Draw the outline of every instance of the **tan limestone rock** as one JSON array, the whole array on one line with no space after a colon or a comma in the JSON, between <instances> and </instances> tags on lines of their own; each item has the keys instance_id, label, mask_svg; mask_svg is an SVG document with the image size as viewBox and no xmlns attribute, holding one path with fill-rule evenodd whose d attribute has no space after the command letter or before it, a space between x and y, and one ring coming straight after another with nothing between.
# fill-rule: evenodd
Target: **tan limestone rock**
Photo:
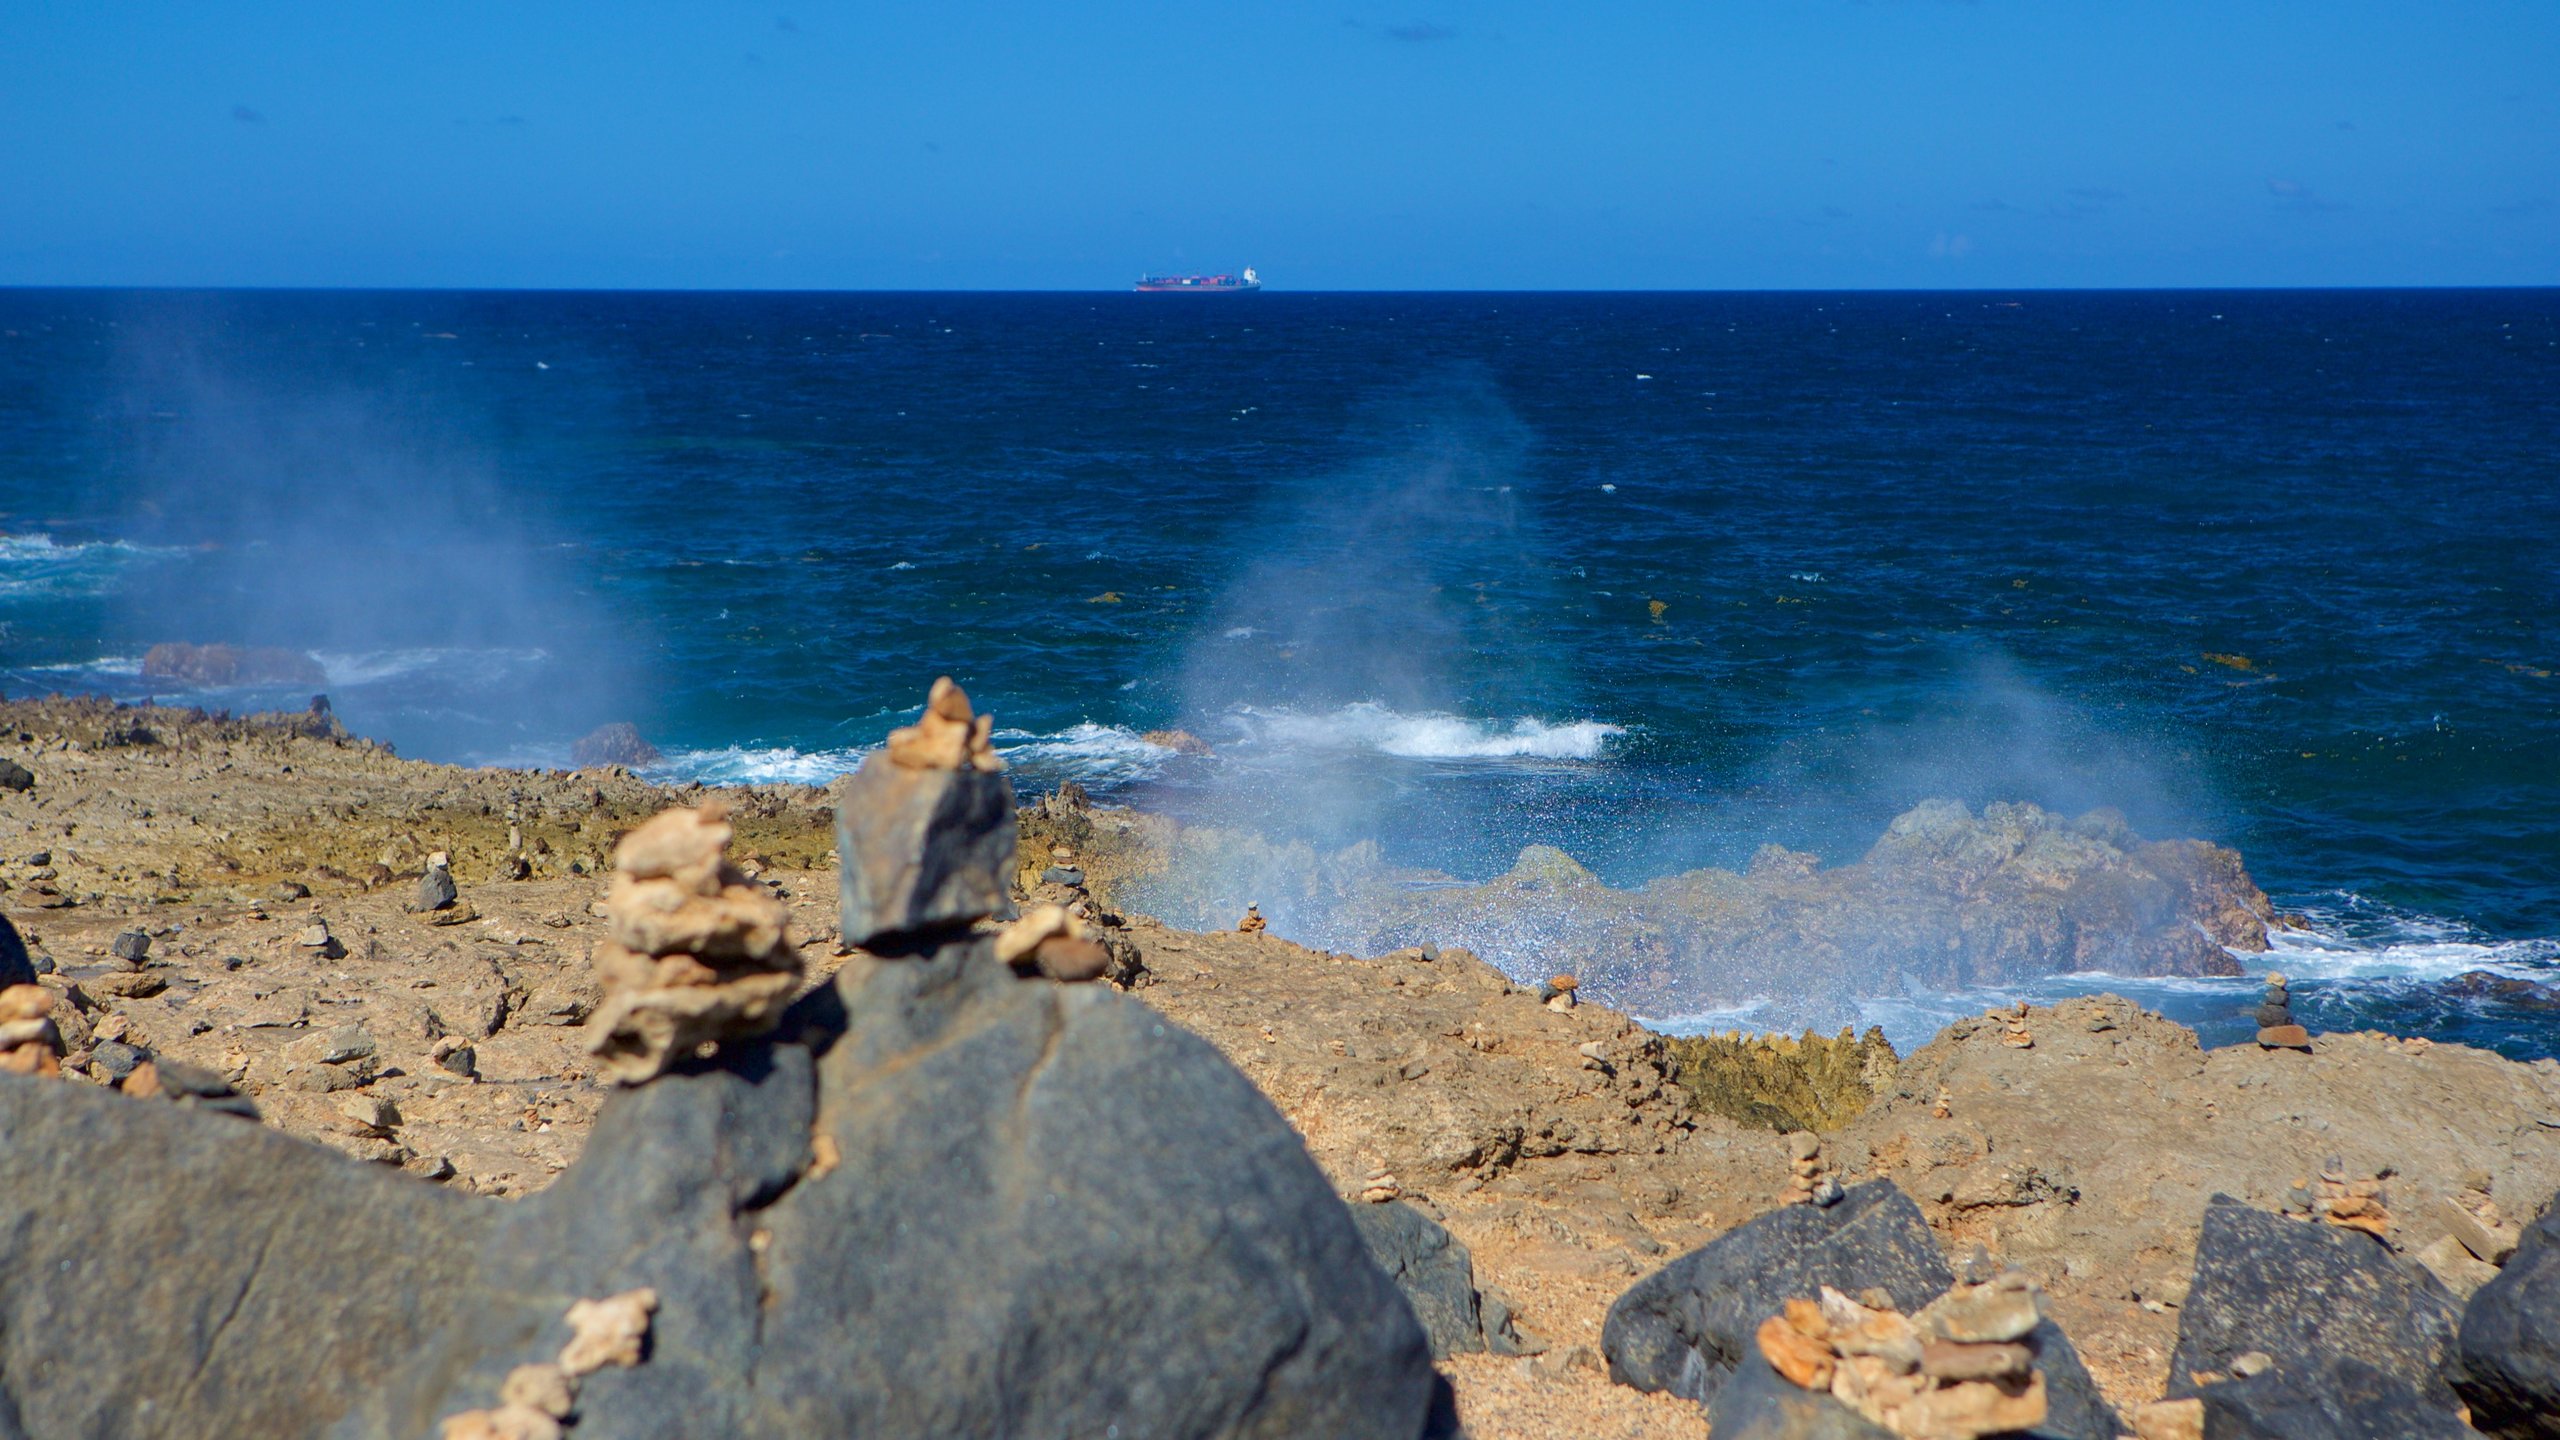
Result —
<instances>
[{"instance_id":1,"label":"tan limestone rock","mask_svg":"<svg viewBox=\"0 0 2560 1440\"><path fill-rule=\"evenodd\" d=\"M610 1365L628 1367L640 1364L658 1297L654 1289L642 1288L599 1299L580 1300L570 1307L565 1318L575 1334L558 1356L558 1367L571 1377L581 1377Z\"/></svg>"}]
</instances>

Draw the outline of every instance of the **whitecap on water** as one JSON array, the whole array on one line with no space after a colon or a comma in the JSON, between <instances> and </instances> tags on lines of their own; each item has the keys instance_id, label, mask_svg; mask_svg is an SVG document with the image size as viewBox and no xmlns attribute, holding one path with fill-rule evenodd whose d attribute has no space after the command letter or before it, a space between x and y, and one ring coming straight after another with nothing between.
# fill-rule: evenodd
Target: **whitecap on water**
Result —
<instances>
[{"instance_id":1,"label":"whitecap on water","mask_svg":"<svg viewBox=\"0 0 2560 1440\"><path fill-rule=\"evenodd\" d=\"M1552 722L1534 717L1485 721L1443 712L1403 713L1376 702L1359 702L1324 714L1245 707L1233 716L1256 744L1295 751L1360 750L1400 759L1453 762L1517 759L1590 760L1599 758L1610 740L1625 733L1623 726L1595 720Z\"/></svg>"}]
</instances>

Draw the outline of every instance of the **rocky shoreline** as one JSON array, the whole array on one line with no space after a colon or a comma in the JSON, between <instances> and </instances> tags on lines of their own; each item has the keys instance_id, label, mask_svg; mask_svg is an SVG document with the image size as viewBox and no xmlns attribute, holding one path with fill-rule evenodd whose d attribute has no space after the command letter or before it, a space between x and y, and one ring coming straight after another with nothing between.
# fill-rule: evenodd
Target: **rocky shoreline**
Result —
<instances>
[{"instance_id":1,"label":"rocky shoreline","mask_svg":"<svg viewBox=\"0 0 2560 1440\"><path fill-rule=\"evenodd\" d=\"M2284 1412L2241 1395L2294 1395L2240 1362L2264 1351L2285 1383L2334 1372L2338 1358L2243 1303L2249 1246L2355 1243L2341 1262L2460 1307L2559 1261L2533 1220L2560 1185L2560 1066L2365 1033L2205 1052L2189 1031L2109 996L1960 1022L1908 1057L1857 1037L1668 1041L1588 996L1649 982L1524 987L1462 949L1462 923L1356 954L1230 929L1176 929L1139 914L1115 881L1147 872L1130 817L1055 797L1025 811L1001 880L1014 907L1052 906L1096 958L1035 958L1048 937L1024 940L1007 990L992 931L942 960L884 961L880 934L842 932L837 813L901 814L811 788L660 788L612 765L565 773L474 771L401 760L315 714L239 719L79 700L0 704L0 755L29 780L0 792L0 908L25 938L24 977L47 995L57 1080L0 1074L15 1166L46 1145L49 1185L140 1187L87 1242L136 1252L124 1310L187 1304L146 1281L150 1249L201 1218L124 1159L129 1126L223 1174L218 1124L259 1136L260 1163L371 1214L437 1216L470 1196L516 1197L515 1230L637 1223L574 1176L650 1136L634 1115L733 1114L759 1091L726 1062L642 1084L622 1103L583 1028L607 998L590 955L614 926L606 885L620 841L661 810L719 800L735 879L770 905L782 937L721 974L805 976L770 1063L814 1066L826 1134L895 1154L897 1132L841 1131L905 1071L841 1068L920 1041L865 1027L1004 1013L1021 1004L1036 1061L1043 1006L1113 998L1205 1040L1285 1122L1309 1181L1358 1212L1354 1233L1406 1294L1469 1435L1704 1435L1699 1386L1641 1386L1613 1318L1640 1289L1785 1219L1818 1251L1852 1197L1886 1190L1913 1262L1984 1252L1991 1267L1884 1297L1786 1268L1725 1370L1749 1378L1716 1433L1860 1433L1965 1384L2082 1396L2085 1423L2170 1424L2164 1399L2243 1417ZM315 1245L312 1274L460 1326L453 1256L488 1221L429 1219L418 1265L365 1272L357 1243ZM1947 1337L1939 1297L1997 1282L2069 1342L2073 1382L2043 1343ZM2444 1418L2549 1380L2483 1352L2459 1394L2428 1379L2446 1369L2362 1362ZM1851 1331L2008 1349L1876 1372L1856 1403L1790 1380L1858 1372ZM0 1391L27 1414L32 1356L72 1319L61 1304L0 1319ZM1980 820L2155 863L2108 895L2137 891L2173 868L2139 842L2017 812ZM1388 1410L1427 1423L1398 1338L1354 1340ZM515 1284L522 1329L627 1287L600 1270L575 1294ZM440 1398L420 1392L337 1433L428 1434ZM2512 1356L2551 1336L2510 1304L2482 1327ZM964 1083L898 1101L969 1133ZM646 1367L604 1375L592 1397L676 1393ZM1784 1313L1796 1377L1760 1360L1759 1325ZM509 1373L493 1354L457 1363L495 1407ZM1047 1295L1028 1272L918 1282ZM1771 860L1754 893L1842 882ZM1116 1213L1139 1217L1224 1201L1132 1194ZM85 1383L112 1391L127 1356L99 1341ZM686 949L671 938L648 949L644 993ZM806 1153L776 1163L787 1200L819 1163ZM2416 1314L2416 1300L2354 1318L2376 1335ZM836 995L870 1006L821 1023L808 1008ZM598 1416L577 1434L656 1433ZM763 1274L749 1223L736 1274ZM2259 917L2227 878L2201 889ZM1756 1413L1836 1428L1763 1431ZM954 1362L919 1341L915 1374ZM1317 1216L1269 1232L1334 1235ZM1056 1124L1096 1125L1088 1100ZM1887 1251L1846 1246L1851 1269Z\"/></svg>"}]
</instances>

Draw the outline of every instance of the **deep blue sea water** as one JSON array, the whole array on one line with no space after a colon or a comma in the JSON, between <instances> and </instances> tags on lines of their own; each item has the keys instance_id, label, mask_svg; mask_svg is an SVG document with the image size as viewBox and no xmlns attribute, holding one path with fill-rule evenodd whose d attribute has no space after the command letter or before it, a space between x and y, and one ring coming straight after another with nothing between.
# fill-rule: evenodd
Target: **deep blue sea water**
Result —
<instances>
[{"instance_id":1,"label":"deep blue sea water","mask_svg":"<svg viewBox=\"0 0 2560 1440\"><path fill-rule=\"evenodd\" d=\"M165 638L311 649L348 724L425 758L556 765L586 729L628 718L668 753L668 774L825 780L914 709L933 674L951 672L996 716L1026 785L1073 776L1112 797L1482 878L1530 843L1559 844L1617 883L1746 857L1764 840L1852 860L1895 813L1927 795L2121 808L2144 831L2232 843L2278 902L2316 922L2266 963L2298 974L2307 1018L2560 1054L2560 1018L2436 998L2423 982L2469 968L2560 979L2560 292L1505 295L704 295L0 292L0 688L143 694L138 657ZM2232 1039L2247 985L2056 981L2128 991ZM1879 1012L1902 1041L1986 995ZM1163 725L1200 733L1221 755L1183 759L1137 738ZM308 697L228 691L185 699L242 709Z\"/></svg>"}]
</instances>

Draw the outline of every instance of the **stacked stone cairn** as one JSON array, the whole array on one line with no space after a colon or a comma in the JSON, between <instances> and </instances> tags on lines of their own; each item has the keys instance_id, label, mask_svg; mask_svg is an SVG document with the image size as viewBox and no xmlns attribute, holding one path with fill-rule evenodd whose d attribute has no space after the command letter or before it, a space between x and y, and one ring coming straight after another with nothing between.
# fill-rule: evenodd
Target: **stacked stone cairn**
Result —
<instances>
[{"instance_id":1,"label":"stacked stone cairn","mask_svg":"<svg viewBox=\"0 0 2560 1440\"><path fill-rule=\"evenodd\" d=\"M2290 1008L2287 977L2277 971L2267 974L2264 998L2254 1014L2258 1027L2256 1041L2264 1049L2293 1049L2307 1051L2311 1048L2309 1032L2295 1021Z\"/></svg>"},{"instance_id":2,"label":"stacked stone cairn","mask_svg":"<svg viewBox=\"0 0 2560 1440\"><path fill-rule=\"evenodd\" d=\"M1248 904L1245 912L1236 925L1237 932L1242 934L1259 935L1266 931L1267 922L1260 912L1257 904Z\"/></svg>"},{"instance_id":3,"label":"stacked stone cairn","mask_svg":"<svg viewBox=\"0 0 2560 1440\"><path fill-rule=\"evenodd\" d=\"M635 1367L643 1361L657 1297L655 1290L643 1288L595 1300L579 1300L570 1306L565 1318L573 1336L553 1361L516 1366L502 1383L498 1406L451 1415L440 1424L441 1440L558 1440L575 1420L578 1389L584 1378L608 1366Z\"/></svg>"},{"instance_id":4,"label":"stacked stone cairn","mask_svg":"<svg viewBox=\"0 0 2560 1440\"><path fill-rule=\"evenodd\" d=\"M1578 979L1570 974L1558 974L1551 977L1541 989L1540 998L1550 1009L1562 1012L1573 1010L1577 1002Z\"/></svg>"},{"instance_id":5,"label":"stacked stone cairn","mask_svg":"<svg viewBox=\"0 0 2560 1440\"><path fill-rule=\"evenodd\" d=\"M1836 1178L1827 1174L1820 1139L1813 1132L1800 1130L1786 1135L1790 1167L1789 1186L1779 1199L1781 1204L1829 1206L1837 1203L1845 1193Z\"/></svg>"},{"instance_id":6,"label":"stacked stone cairn","mask_svg":"<svg viewBox=\"0 0 2560 1440\"><path fill-rule=\"evenodd\" d=\"M1931 1112L1932 1118L1943 1120L1951 1118L1952 1114L1951 1102L1952 1097L1950 1088L1942 1082L1938 1088L1936 1096Z\"/></svg>"},{"instance_id":7,"label":"stacked stone cairn","mask_svg":"<svg viewBox=\"0 0 2560 1440\"><path fill-rule=\"evenodd\" d=\"M2001 1021L2004 1027L2000 1043L2006 1047L2020 1049L2032 1048L2035 1043L2025 1021L2029 1008L2026 1002L2021 1001L2008 1008L1992 1011L1990 1017Z\"/></svg>"},{"instance_id":8,"label":"stacked stone cairn","mask_svg":"<svg viewBox=\"0 0 2560 1440\"><path fill-rule=\"evenodd\" d=\"M2025 1340L2042 1320L2040 1293L2025 1275L2010 1270L1982 1284L1958 1284L1914 1316L1901 1315L1881 1290L1869 1290L1857 1301L1826 1285L1817 1299L1793 1299L1758 1327L1754 1339L1763 1358L1786 1380L1802 1389L1826 1392L1870 1422L1897 1436L1955 1440L2034 1429L2046 1420L2048 1409L2046 1383Z\"/></svg>"},{"instance_id":9,"label":"stacked stone cairn","mask_svg":"<svg viewBox=\"0 0 2560 1440\"><path fill-rule=\"evenodd\" d=\"M772 1028L800 984L800 955L788 942L785 907L728 862L725 851L734 833L721 803L664 812L634 830L615 848L616 873L606 900L609 937L598 945L594 960L606 994L590 1021L586 1042L614 1081L641 1084L721 1041L760 1034Z\"/></svg>"},{"instance_id":10,"label":"stacked stone cairn","mask_svg":"<svg viewBox=\"0 0 2560 1440\"><path fill-rule=\"evenodd\" d=\"M2298 1179L2287 1193L2281 1210L2289 1217L2307 1222L2313 1220L2387 1239L2391 1223L2384 1182L2389 1170L2372 1175L2352 1175L2342 1157L2332 1156L2324 1161L2317 1180Z\"/></svg>"},{"instance_id":11,"label":"stacked stone cairn","mask_svg":"<svg viewBox=\"0 0 2560 1440\"><path fill-rule=\"evenodd\" d=\"M41 985L19 984L0 989L0 1074L59 1077L64 1038L51 1016L53 995Z\"/></svg>"},{"instance_id":12,"label":"stacked stone cairn","mask_svg":"<svg viewBox=\"0 0 2560 1440\"><path fill-rule=\"evenodd\" d=\"M1399 1199L1402 1194L1400 1180L1389 1170L1382 1166L1371 1170L1357 1194L1358 1199L1366 1203L1386 1203Z\"/></svg>"}]
</instances>

